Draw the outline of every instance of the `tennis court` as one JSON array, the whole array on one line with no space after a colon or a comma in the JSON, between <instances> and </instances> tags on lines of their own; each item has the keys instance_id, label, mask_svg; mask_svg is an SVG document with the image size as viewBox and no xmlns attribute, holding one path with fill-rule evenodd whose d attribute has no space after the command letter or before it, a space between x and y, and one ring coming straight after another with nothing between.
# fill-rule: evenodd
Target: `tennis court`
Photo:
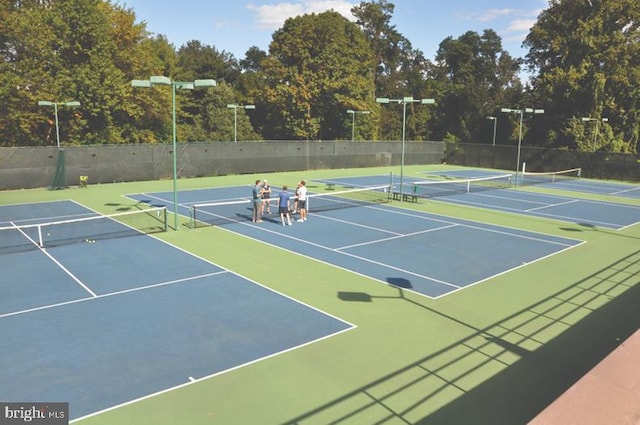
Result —
<instances>
[{"instance_id":1,"label":"tennis court","mask_svg":"<svg viewBox=\"0 0 640 425\"><path fill-rule=\"evenodd\" d=\"M352 325L280 294L146 234L166 227L158 224L166 219L160 209L144 210L104 217L74 202L58 202L0 206L1 268L3 272L0 303L0 332L3 338L0 400L63 400L70 403L71 418L76 419L191 383L351 329Z\"/></svg>"},{"instance_id":2,"label":"tennis court","mask_svg":"<svg viewBox=\"0 0 640 425\"><path fill-rule=\"evenodd\" d=\"M437 199L443 202L489 209L568 222L585 226L598 227L617 230L632 226L640 222L640 206L630 204L557 195L512 189L513 177L509 174L503 174L478 170L458 170L447 172L436 171L431 173L451 178L445 180L423 180L413 177L404 177L404 193L414 194L421 199ZM322 183L329 183L341 186L357 187L388 181L389 176L366 176L360 177L322 180ZM583 179L567 179L574 185L582 184ZM547 184L556 189L563 181ZM400 185L394 175L394 183ZM584 187L588 188L590 184L586 182Z\"/></svg>"},{"instance_id":3,"label":"tennis court","mask_svg":"<svg viewBox=\"0 0 640 425\"><path fill-rule=\"evenodd\" d=\"M433 298L437 298L556 254L579 245L581 241L436 215L399 208L388 202L389 194L385 186L309 195L309 221L282 227L280 217L275 214L263 216L264 223L251 223L251 202L245 197L251 188L241 186L208 190L186 191L180 194L185 215L188 207L199 204L196 220L217 225L223 225L225 229L301 255ZM130 196L137 201L171 205L171 193L154 193Z\"/></svg>"},{"instance_id":4,"label":"tennis court","mask_svg":"<svg viewBox=\"0 0 640 425\"><path fill-rule=\"evenodd\" d=\"M542 187L573 192L577 192L635 199L640 199L640 185L606 181L578 178L573 174L569 174L569 178L564 178L563 174L558 175L555 173L526 173L522 181L524 185L536 184ZM500 174L493 171L481 170L471 169L473 170L458 170L452 171L443 170L431 171L429 174L451 178L469 179L483 177L490 177Z\"/></svg>"}]
</instances>

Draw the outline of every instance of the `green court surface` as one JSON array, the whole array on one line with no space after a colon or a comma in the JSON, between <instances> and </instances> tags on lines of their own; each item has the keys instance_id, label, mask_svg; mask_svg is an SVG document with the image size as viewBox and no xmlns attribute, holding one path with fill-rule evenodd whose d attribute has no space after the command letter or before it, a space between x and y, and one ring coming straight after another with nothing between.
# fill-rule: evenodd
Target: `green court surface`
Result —
<instances>
[{"instance_id":1,"label":"green court surface","mask_svg":"<svg viewBox=\"0 0 640 425\"><path fill-rule=\"evenodd\" d=\"M410 203L394 202L395 206L585 241L579 246L509 272L435 300L375 281L366 277L226 230L222 227L188 228L189 217L180 217L181 229L153 236L354 325L354 330L171 390L145 397L74 422L84 425L139 424L169 425L235 424L525 424L640 327L640 224L619 231L498 211L450 204L433 199ZM1 191L0 205L70 199L104 214L136 208L126 194L171 191L171 180L117 184L91 185L86 189ZM295 185L296 181L372 175L400 171L394 168L311 171L178 180L180 190L247 184L248 189L256 178L268 178L272 186ZM570 196L639 205L639 200L570 192ZM406 176L423 177L425 172L447 168L440 164L431 166L410 166L403 169ZM550 188L528 187L522 190L556 193ZM461 266L452 258L450 268ZM326 191L324 185L309 190Z\"/></svg>"}]
</instances>

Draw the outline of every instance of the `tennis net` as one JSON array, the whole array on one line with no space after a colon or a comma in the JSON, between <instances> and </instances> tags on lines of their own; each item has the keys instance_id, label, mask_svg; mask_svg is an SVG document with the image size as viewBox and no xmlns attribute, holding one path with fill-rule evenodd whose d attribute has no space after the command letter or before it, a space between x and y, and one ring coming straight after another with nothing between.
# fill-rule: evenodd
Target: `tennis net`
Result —
<instances>
[{"instance_id":1,"label":"tennis net","mask_svg":"<svg viewBox=\"0 0 640 425\"><path fill-rule=\"evenodd\" d=\"M307 211L311 213L356 207L369 206L389 202L391 198L391 187L387 185L380 185L339 190L328 193L308 193L307 198ZM192 204L190 208L190 226L193 228L205 225L222 225L252 220L253 206L252 199L243 198L239 199L216 202ZM274 191L264 210L263 219L267 220L271 217L279 223L278 191ZM292 193L291 199L292 209L295 205L296 198Z\"/></svg>"},{"instance_id":2,"label":"tennis net","mask_svg":"<svg viewBox=\"0 0 640 425\"><path fill-rule=\"evenodd\" d=\"M553 172L530 172L524 171L520 174L519 185L529 185L544 184L573 179L577 179L581 177L581 168L575 168L566 170Z\"/></svg>"},{"instance_id":3,"label":"tennis net","mask_svg":"<svg viewBox=\"0 0 640 425\"><path fill-rule=\"evenodd\" d=\"M447 196L457 194L499 189L510 188L512 185L513 174L502 175L464 179L438 180L420 181L405 183L410 186L410 190L405 193L419 197L428 198Z\"/></svg>"},{"instance_id":4,"label":"tennis net","mask_svg":"<svg viewBox=\"0 0 640 425\"><path fill-rule=\"evenodd\" d=\"M165 207L159 207L107 215L100 215L57 221L32 224L4 226L0 228L0 254L4 254L85 242L93 242L100 240L163 232L167 230L167 212Z\"/></svg>"}]
</instances>

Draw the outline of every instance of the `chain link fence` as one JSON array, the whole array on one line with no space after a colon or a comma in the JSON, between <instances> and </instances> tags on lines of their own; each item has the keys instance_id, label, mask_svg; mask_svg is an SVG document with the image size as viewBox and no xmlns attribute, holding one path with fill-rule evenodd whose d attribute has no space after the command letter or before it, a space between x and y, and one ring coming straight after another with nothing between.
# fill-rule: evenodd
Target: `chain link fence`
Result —
<instances>
[{"instance_id":1,"label":"chain link fence","mask_svg":"<svg viewBox=\"0 0 640 425\"><path fill-rule=\"evenodd\" d=\"M178 143L176 155L177 173L178 178L320 169L357 168L362 167L393 166L401 164L402 143L397 141L374 142L328 141L261 141L257 142L212 142ZM89 176L89 183L104 183L169 179L173 177L173 144L161 144L74 146L64 148L64 186L78 185L80 175ZM56 147L1 147L0 152L0 190L13 189L50 187L54 179L59 155ZM444 142L405 142L405 165L439 163L443 160Z\"/></svg>"}]
</instances>

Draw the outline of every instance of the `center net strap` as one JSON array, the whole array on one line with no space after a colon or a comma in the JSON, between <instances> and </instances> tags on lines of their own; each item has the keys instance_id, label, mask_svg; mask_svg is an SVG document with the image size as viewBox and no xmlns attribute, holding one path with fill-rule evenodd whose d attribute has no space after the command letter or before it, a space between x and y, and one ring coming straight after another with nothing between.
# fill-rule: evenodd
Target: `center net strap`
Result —
<instances>
[{"instance_id":1,"label":"center net strap","mask_svg":"<svg viewBox=\"0 0 640 425\"><path fill-rule=\"evenodd\" d=\"M35 224L5 226L0 228L0 253L18 252L91 241L163 232L167 230L167 212L165 207L160 207L108 215L101 215Z\"/></svg>"}]
</instances>

